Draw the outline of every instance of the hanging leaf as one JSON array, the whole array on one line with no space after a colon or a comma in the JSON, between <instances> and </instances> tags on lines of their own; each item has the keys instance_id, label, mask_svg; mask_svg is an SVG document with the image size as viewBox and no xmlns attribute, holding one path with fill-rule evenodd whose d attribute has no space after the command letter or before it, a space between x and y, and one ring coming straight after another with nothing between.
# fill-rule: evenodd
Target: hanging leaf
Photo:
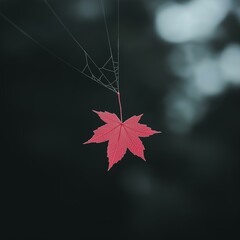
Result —
<instances>
[{"instance_id":1,"label":"hanging leaf","mask_svg":"<svg viewBox=\"0 0 240 240\"><path fill-rule=\"evenodd\" d=\"M135 155L145 160L144 153L145 148L142 142L139 137L148 137L154 134L161 133L158 131L156 131L143 124L140 124L139 121L141 119L142 115L137 116L133 116L127 120L123 122L118 118L115 114L107 112L102 112L94 111L106 124L102 126L95 130L92 138L83 144L96 143L100 143L108 141L108 145L107 154L109 162L108 170L110 170L112 166L121 160L125 154L128 149Z\"/></svg>"}]
</instances>

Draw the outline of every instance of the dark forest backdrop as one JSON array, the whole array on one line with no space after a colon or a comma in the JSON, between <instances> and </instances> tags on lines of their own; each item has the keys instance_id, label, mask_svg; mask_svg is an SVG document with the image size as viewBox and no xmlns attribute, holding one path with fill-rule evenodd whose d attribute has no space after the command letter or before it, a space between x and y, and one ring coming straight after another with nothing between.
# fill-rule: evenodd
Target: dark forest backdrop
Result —
<instances>
[{"instance_id":1,"label":"dark forest backdrop","mask_svg":"<svg viewBox=\"0 0 240 240\"><path fill-rule=\"evenodd\" d=\"M107 173L106 144L82 145L92 135L92 131L102 124L92 109L119 113L117 99L115 95L52 57L0 17L0 44L1 112L3 143L1 147L1 161L3 176L3 210L7 213L4 217L3 239L161 239L192 239L196 240L239 239L239 170L240 150L239 146L240 122L239 102L240 96L240 2L236 0L120 0L120 30L121 53L120 80L124 115L125 119L135 114L145 113L141 121L163 133L144 140L147 163L129 153ZM41 0L1 0L0 11L40 42L75 66L84 66L84 56ZM71 0L65 1L49 0L62 19L98 64L104 63L109 56L100 0ZM105 0L106 12L112 41L115 45L117 4L116 0Z\"/></svg>"}]
</instances>

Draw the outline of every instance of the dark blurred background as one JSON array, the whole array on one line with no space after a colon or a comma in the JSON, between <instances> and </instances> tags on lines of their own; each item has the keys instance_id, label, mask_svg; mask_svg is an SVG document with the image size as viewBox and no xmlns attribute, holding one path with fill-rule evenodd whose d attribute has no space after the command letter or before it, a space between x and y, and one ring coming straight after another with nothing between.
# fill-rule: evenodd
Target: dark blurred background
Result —
<instances>
[{"instance_id":1,"label":"dark blurred background","mask_svg":"<svg viewBox=\"0 0 240 240\"><path fill-rule=\"evenodd\" d=\"M92 131L102 124L92 109L119 113L116 95L70 68L51 56L0 17L1 102L1 111L3 143L1 149L1 164L4 177L2 194L4 215L4 231L1 239L166 239L212 239L240 239L239 222L239 169L240 151L239 147L240 121L239 103L240 97L240 0L120 0L120 41L121 45L120 62L120 81L124 115L125 119L135 114L145 113L141 121L163 133L144 140L147 163L127 152L124 159L107 172L106 144L83 145L92 135ZM82 68L84 64L84 54L70 38L41 0L1 0L0 11L37 40L73 65ZM65 1L49 0L54 9L95 61L101 66L109 57L109 53L100 0L71 0ZM104 0L114 54L116 52L117 0Z\"/></svg>"}]
</instances>

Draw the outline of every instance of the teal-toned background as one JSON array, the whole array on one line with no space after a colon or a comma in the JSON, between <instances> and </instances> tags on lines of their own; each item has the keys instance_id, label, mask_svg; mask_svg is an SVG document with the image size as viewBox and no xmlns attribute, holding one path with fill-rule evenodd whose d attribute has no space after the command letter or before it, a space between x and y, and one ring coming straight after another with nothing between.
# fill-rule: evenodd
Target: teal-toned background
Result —
<instances>
[{"instance_id":1,"label":"teal-toned background","mask_svg":"<svg viewBox=\"0 0 240 240\"><path fill-rule=\"evenodd\" d=\"M240 122L239 102L240 98L240 1L222 0L161 1L157 0L120 0L120 81L124 118L143 113L142 122L163 133L143 140L146 150L147 163L129 153L107 173L106 144L82 145L92 136L92 131L102 124L92 109L119 113L117 96L50 56L0 17L0 44L1 114L3 143L1 147L1 161L3 174L2 189L3 209L5 209L3 239L119 239L123 240L134 239L192 239L196 240L239 239L239 166L240 152L239 148ZM84 67L84 55L68 36L42 1L33 0L29 1L0 1L0 11L40 42L75 66ZM99 65L103 64L109 57L100 0L71 0L65 1L49 0L62 19L89 53ZM113 0L104 0L114 55L116 51L117 2Z\"/></svg>"}]
</instances>

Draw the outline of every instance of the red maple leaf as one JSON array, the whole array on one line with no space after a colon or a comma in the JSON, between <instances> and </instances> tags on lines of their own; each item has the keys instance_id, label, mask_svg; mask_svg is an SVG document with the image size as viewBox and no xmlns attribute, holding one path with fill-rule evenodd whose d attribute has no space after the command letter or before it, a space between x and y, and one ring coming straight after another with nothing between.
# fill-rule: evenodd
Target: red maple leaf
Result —
<instances>
[{"instance_id":1,"label":"red maple leaf","mask_svg":"<svg viewBox=\"0 0 240 240\"><path fill-rule=\"evenodd\" d=\"M95 130L92 138L83 144L96 143L100 143L108 141L108 145L107 154L109 160L109 164L108 171L111 167L122 159L128 149L135 155L145 160L144 153L145 148L142 142L139 137L148 137L154 134L160 133L159 131L155 131L143 124L140 124L139 121L141 119L142 115L137 116L133 116L127 120L123 122L114 114L107 112L100 112L94 111L106 124L102 126Z\"/></svg>"}]
</instances>

